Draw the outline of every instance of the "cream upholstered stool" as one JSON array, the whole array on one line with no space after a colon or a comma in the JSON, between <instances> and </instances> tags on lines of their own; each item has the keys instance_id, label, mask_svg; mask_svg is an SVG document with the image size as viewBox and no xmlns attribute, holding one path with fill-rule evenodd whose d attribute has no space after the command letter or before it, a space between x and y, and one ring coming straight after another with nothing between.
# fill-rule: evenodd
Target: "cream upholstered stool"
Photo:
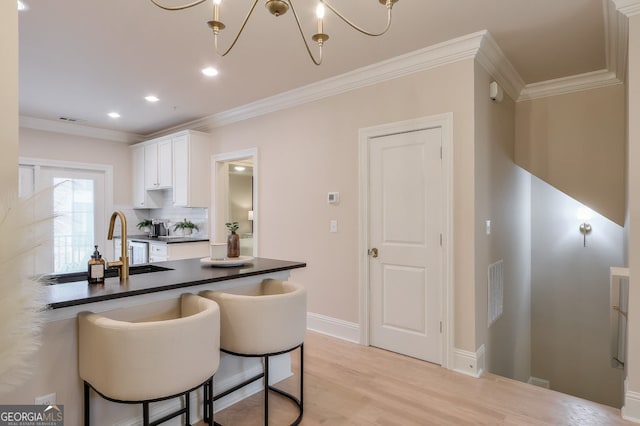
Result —
<instances>
[{"instance_id":1,"label":"cream upholstered stool","mask_svg":"<svg viewBox=\"0 0 640 426\"><path fill-rule=\"evenodd\" d=\"M185 424L189 424L189 393L204 385L212 386L213 376L219 366L220 310L214 301L192 294L181 295L177 312L172 318L141 322L128 322L115 320L90 312L78 313L79 374L84 382L84 425L90 425L90 388L109 401L143 404L143 425L156 425L181 414L185 414ZM184 396L184 408L150 423L148 403ZM205 397L203 404L203 416L213 425L213 399Z\"/></svg>"},{"instance_id":2,"label":"cream upholstered stool","mask_svg":"<svg viewBox=\"0 0 640 426\"><path fill-rule=\"evenodd\" d=\"M300 424L303 414L303 345L306 328L306 290L301 285L291 282L267 279L247 294L233 294L209 291L201 293L204 297L213 299L219 304L221 313L221 351L238 356L263 358L264 372L216 396L216 399L235 391L259 379L264 377L264 424L268 425L268 395L270 390L290 399L298 406L299 414L292 425ZM299 399L288 393L269 385L269 357L290 352L300 347L300 378Z\"/></svg>"}]
</instances>

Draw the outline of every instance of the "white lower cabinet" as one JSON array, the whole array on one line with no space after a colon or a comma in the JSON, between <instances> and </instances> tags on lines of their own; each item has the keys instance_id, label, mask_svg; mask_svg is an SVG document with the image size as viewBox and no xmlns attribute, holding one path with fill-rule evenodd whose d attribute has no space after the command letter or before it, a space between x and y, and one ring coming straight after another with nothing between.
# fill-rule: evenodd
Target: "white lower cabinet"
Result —
<instances>
[{"instance_id":1,"label":"white lower cabinet","mask_svg":"<svg viewBox=\"0 0 640 426\"><path fill-rule=\"evenodd\" d=\"M149 243L149 263L171 260L176 260L192 258L201 258L209 256L209 241L200 241L196 242L177 243L169 244L162 242L153 242Z\"/></svg>"},{"instance_id":2,"label":"white lower cabinet","mask_svg":"<svg viewBox=\"0 0 640 426\"><path fill-rule=\"evenodd\" d=\"M168 258L168 248L166 243L158 243L152 242L154 243L149 243L149 263L164 261L170 260Z\"/></svg>"}]
</instances>

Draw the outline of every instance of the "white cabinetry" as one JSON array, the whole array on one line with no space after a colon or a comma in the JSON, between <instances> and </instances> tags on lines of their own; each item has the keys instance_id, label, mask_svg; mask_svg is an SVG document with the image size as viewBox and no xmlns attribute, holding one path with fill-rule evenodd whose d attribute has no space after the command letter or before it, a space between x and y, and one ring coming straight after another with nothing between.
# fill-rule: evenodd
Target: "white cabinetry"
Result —
<instances>
[{"instance_id":1,"label":"white cabinetry","mask_svg":"<svg viewBox=\"0 0 640 426\"><path fill-rule=\"evenodd\" d=\"M134 208L143 208L148 207L147 205L145 185L145 146L135 146L132 151L132 160L133 168L132 172L133 194L133 204Z\"/></svg>"},{"instance_id":2,"label":"white cabinetry","mask_svg":"<svg viewBox=\"0 0 640 426\"><path fill-rule=\"evenodd\" d=\"M168 248L166 243L157 243L153 242L149 244L149 263L164 261L168 261Z\"/></svg>"},{"instance_id":3,"label":"white cabinetry","mask_svg":"<svg viewBox=\"0 0 640 426\"><path fill-rule=\"evenodd\" d=\"M208 207L210 196L210 174L209 135L201 132L185 131L173 136L172 140L173 146L173 205L183 207Z\"/></svg>"},{"instance_id":4,"label":"white cabinetry","mask_svg":"<svg viewBox=\"0 0 640 426\"><path fill-rule=\"evenodd\" d=\"M210 137L207 133L191 131L184 131L138 144L132 146L133 180L133 208L155 208L164 207L165 198L160 190L173 190L171 201L174 206L185 207L208 207L210 195L209 188L210 175L209 171L210 157L209 151Z\"/></svg>"},{"instance_id":5,"label":"white cabinetry","mask_svg":"<svg viewBox=\"0 0 640 426\"><path fill-rule=\"evenodd\" d=\"M161 242L149 242L149 263L171 260L176 260L192 258L201 258L209 256L209 241L199 241L195 242L188 242L169 244Z\"/></svg>"},{"instance_id":6,"label":"white cabinetry","mask_svg":"<svg viewBox=\"0 0 640 426\"><path fill-rule=\"evenodd\" d=\"M172 187L172 141L170 137L156 142L146 144L144 147L145 153L145 186L146 190L150 190L167 189Z\"/></svg>"}]
</instances>

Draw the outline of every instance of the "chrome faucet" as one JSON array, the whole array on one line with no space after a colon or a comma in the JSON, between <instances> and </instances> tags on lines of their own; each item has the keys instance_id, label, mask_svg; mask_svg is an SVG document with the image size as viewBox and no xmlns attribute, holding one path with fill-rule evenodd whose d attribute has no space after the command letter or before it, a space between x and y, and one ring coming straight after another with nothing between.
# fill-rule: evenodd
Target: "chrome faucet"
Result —
<instances>
[{"instance_id":1,"label":"chrome faucet","mask_svg":"<svg viewBox=\"0 0 640 426\"><path fill-rule=\"evenodd\" d=\"M121 226L121 253L120 260L116 261L107 262L107 267L117 267L119 270L119 274L120 282L126 281L129 276L129 262L127 246L127 224L125 215L121 211L117 210L111 215L109 226L108 235L108 240L113 240L113 234L116 217L120 218Z\"/></svg>"}]
</instances>

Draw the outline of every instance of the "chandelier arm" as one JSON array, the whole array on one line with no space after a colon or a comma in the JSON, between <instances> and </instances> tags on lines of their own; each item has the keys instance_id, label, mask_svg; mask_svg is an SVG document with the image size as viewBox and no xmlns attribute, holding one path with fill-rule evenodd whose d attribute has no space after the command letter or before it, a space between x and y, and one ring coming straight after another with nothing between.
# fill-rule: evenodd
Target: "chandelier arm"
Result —
<instances>
[{"instance_id":1,"label":"chandelier arm","mask_svg":"<svg viewBox=\"0 0 640 426\"><path fill-rule=\"evenodd\" d=\"M392 16L392 7L387 5L387 22L386 26L383 31L376 33L370 32L366 30L352 22L331 5L324 0L318 0L348 25L354 29L366 35L375 37L380 36L386 33L389 29L391 24Z\"/></svg>"},{"instance_id":2,"label":"chandelier arm","mask_svg":"<svg viewBox=\"0 0 640 426\"><path fill-rule=\"evenodd\" d=\"M291 1L288 2L293 13L300 34L306 48L308 54L313 63L318 66L322 63L322 42L319 42L319 59L315 58L305 37L302 28L299 17L298 16L293 5L293 1L289 0Z\"/></svg>"},{"instance_id":3,"label":"chandelier arm","mask_svg":"<svg viewBox=\"0 0 640 426\"><path fill-rule=\"evenodd\" d=\"M233 48L237 42L244 29L254 10L259 0L255 0L249 11L246 16L239 30L232 43L224 53L220 53L218 46L218 32L214 29L214 43L217 54L223 57L227 55ZM153 1L155 0L150 0ZM202 0L205 1L207 0Z\"/></svg>"},{"instance_id":4,"label":"chandelier arm","mask_svg":"<svg viewBox=\"0 0 640 426\"><path fill-rule=\"evenodd\" d=\"M170 7L172 6L165 6L159 3L158 1L154 0L150 0L153 4L160 8L165 10L172 11L182 10L196 6L197 6L203 3L208 0L196 0L191 3L185 4L185 5Z\"/></svg>"}]
</instances>

